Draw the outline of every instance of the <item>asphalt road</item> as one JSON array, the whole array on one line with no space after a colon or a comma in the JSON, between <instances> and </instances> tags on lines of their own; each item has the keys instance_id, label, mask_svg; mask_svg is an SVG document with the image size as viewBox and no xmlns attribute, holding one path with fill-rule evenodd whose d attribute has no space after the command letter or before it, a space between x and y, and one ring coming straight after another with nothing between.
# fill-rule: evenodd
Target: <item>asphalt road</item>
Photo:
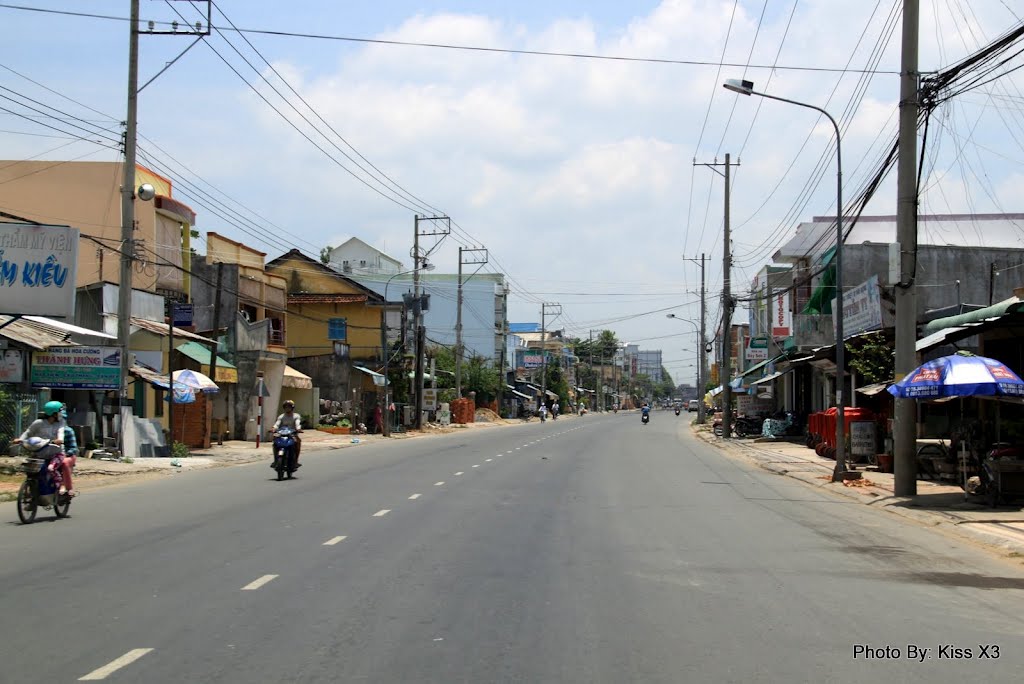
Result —
<instances>
[{"instance_id":1,"label":"asphalt road","mask_svg":"<svg viewBox=\"0 0 1024 684\"><path fill-rule=\"evenodd\" d=\"M91 491L74 502L71 519L55 522L46 510L30 527L17 524L13 502L0 526L0 680L62 682L84 678L116 682L852 682L1020 682L1024 620L1024 572L1020 563L1004 561L933 531L732 459L688 434L690 416L658 411L646 427L635 413L567 419L304 454L300 480L277 483L266 463L180 474L176 477ZM930 649L922 663L910 646Z\"/></svg>"}]
</instances>

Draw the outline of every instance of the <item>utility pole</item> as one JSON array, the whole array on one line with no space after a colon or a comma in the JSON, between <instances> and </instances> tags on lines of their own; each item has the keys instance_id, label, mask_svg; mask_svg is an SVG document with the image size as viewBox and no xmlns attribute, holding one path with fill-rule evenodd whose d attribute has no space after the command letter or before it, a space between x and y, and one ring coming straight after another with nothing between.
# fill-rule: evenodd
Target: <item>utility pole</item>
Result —
<instances>
[{"instance_id":1,"label":"utility pole","mask_svg":"<svg viewBox=\"0 0 1024 684\"><path fill-rule=\"evenodd\" d=\"M542 394L541 401L546 404L546 384L547 364L546 341L546 318L548 309L558 309L554 313L556 319L562 312L561 305L556 303L542 303L542 375L541 386Z\"/></svg>"},{"instance_id":2,"label":"utility pole","mask_svg":"<svg viewBox=\"0 0 1024 684\"><path fill-rule=\"evenodd\" d=\"M414 218L414 246L412 255L414 262L413 278L414 284L415 349L414 374L414 425L416 429L422 429L423 395L423 378L424 374L423 359L425 344L425 329L423 323L424 298L421 294L419 271L427 255L420 253L420 237L439 237L447 236L450 232L450 218L446 216L436 216L426 217L416 214ZM433 223L437 221L443 221L446 227L440 231L433 230L421 233L419 226L421 221Z\"/></svg>"},{"instance_id":3,"label":"utility pole","mask_svg":"<svg viewBox=\"0 0 1024 684\"><path fill-rule=\"evenodd\" d=\"M705 255L703 252L699 260L701 271L700 302L700 328L698 344L698 371L697 376L698 424L703 424L706 419L706 410L703 398L708 377L708 373L706 364L707 356L705 334L706 318ZM684 260L698 263L696 258L684 258Z\"/></svg>"},{"instance_id":4,"label":"utility pole","mask_svg":"<svg viewBox=\"0 0 1024 684\"><path fill-rule=\"evenodd\" d=\"M219 334L219 324L221 304L221 297L223 274L223 262L217 262L217 268L216 287L213 312L213 329L212 336L213 342L209 367L210 375L210 379L217 383L216 376L219 344L218 342ZM223 425L218 431L218 443L222 443L222 438L227 425Z\"/></svg>"},{"instance_id":5,"label":"utility pole","mask_svg":"<svg viewBox=\"0 0 1024 684\"><path fill-rule=\"evenodd\" d=\"M128 406L128 383L130 367L129 350L131 324L132 264L134 249L134 238L135 216L134 212L135 184L138 75L138 38L139 0L131 0L129 31L129 55L127 112L124 139L125 158L121 191L121 220L120 267L118 298L118 343L121 348L121 380L119 410L120 422L119 427L121 452L124 457L126 427L134 410ZM168 390L173 401L173 385Z\"/></svg>"},{"instance_id":6,"label":"utility pole","mask_svg":"<svg viewBox=\"0 0 1024 684\"><path fill-rule=\"evenodd\" d=\"M899 102L897 230L899 280L895 285L895 380L899 381L916 366L916 322L917 314L915 280L917 253L917 180L916 175L917 153L917 121L919 109L918 87L919 83L918 60L919 0L906 0L903 4L902 47ZM894 495L899 496L916 496L916 400L896 398L894 428Z\"/></svg>"},{"instance_id":7,"label":"utility pole","mask_svg":"<svg viewBox=\"0 0 1024 684\"><path fill-rule=\"evenodd\" d=\"M723 389L723 437L728 439L731 435L732 420L731 411L732 394L730 385L731 375L731 319L732 315L731 280L730 198L730 154L726 153L724 165L717 162L694 164L708 167L724 177L724 232L723 255L722 337L722 360L720 377ZM717 170L716 166L724 166L724 173Z\"/></svg>"},{"instance_id":8,"label":"utility pole","mask_svg":"<svg viewBox=\"0 0 1024 684\"><path fill-rule=\"evenodd\" d=\"M458 398L462 397L461 371L464 352L462 335L463 331L462 320L463 298L463 265L479 265L478 269L471 276L476 274L488 260L487 250L483 248L467 248L459 247L459 254L457 300L456 338L455 371L456 393ZM484 252L482 260L477 259L469 261L464 261L464 254Z\"/></svg>"}]
</instances>

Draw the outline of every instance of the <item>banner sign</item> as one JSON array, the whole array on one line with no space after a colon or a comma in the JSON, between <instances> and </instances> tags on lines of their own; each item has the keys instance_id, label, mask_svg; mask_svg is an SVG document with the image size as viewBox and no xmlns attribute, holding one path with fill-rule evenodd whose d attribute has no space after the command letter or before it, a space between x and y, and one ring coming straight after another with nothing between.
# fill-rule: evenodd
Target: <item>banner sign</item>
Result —
<instances>
[{"instance_id":1,"label":"banner sign","mask_svg":"<svg viewBox=\"0 0 1024 684\"><path fill-rule=\"evenodd\" d=\"M789 337L792 333L792 312L789 307L789 303L786 290L779 289L774 293L772 304L772 335L776 338L782 338Z\"/></svg>"},{"instance_id":2,"label":"banner sign","mask_svg":"<svg viewBox=\"0 0 1024 684\"><path fill-rule=\"evenodd\" d=\"M854 288L844 293L843 304L843 316L844 338L862 332L882 328L882 312L878 276L876 275ZM835 324L835 299L832 299L833 327Z\"/></svg>"},{"instance_id":3,"label":"banner sign","mask_svg":"<svg viewBox=\"0 0 1024 684\"><path fill-rule=\"evenodd\" d=\"M543 364L543 358L541 354L523 354L523 368L540 368Z\"/></svg>"},{"instance_id":4,"label":"banner sign","mask_svg":"<svg viewBox=\"0 0 1024 684\"><path fill-rule=\"evenodd\" d=\"M63 318L73 317L79 238L79 231L70 227L16 223L0 223L0 314L36 315Z\"/></svg>"},{"instance_id":5,"label":"banner sign","mask_svg":"<svg viewBox=\"0 0 1024 684\"><path fill-rule=\"evenodd\" d=\"M34 351L32 355L31 384L35 387L100 390L117 389L121 387L120 371L121 359L121 349L116 347L53 347L42 351Z\"/></svg>"}]
</instances>

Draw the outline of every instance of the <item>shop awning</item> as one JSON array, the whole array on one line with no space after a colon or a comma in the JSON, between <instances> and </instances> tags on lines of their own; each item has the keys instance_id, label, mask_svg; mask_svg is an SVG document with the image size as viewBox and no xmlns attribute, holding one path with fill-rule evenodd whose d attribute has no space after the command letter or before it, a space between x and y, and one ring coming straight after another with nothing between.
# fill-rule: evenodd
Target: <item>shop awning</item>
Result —
<instances>
[{"instance_id":1,"label":"shop awning","mask_svg":"<svg viewBox=\"0 0 1024 684\"><path fill-rule=\"evenodd\" d=\"M856 391L867 396L873 396L883 392L892 384L892 381L886 382L878 383L856 388Z\"/></svg>"},{"instance_id":2,"label":"shop awning","mask_svg":"<svg viewBox=\"0 0 1024 684\"><path fill-rule=\"evenodd\" d=\"M712 397L716 396L724 391L724 388L721 386L717 386L719 387L714 388L707 393Z\"/></svg>"},{"instance_id":3,"label":"shop awning","mask_svg":"<svg viewBox=\"0 0 1024 684\"><path fill-rule=\"evenodd\" d=\"M168 376L141 365L135 364L130 367L129 373L155 386L160 385L160 389L166 389L168 382Z\"/></svg>"},{"instance_id":4,"label":"shop awning","mask_svg":"<svg viewBox=\"0 0 1024 684\"><path fill-rule=\"evenodd\" d=\"M787 371L778 371L750 383L751 386L768 383L784 375Z\"/></svg>"},{"instance_id":5,"label":"shop awning","mask_svg":"<svg viewBox=\"0 0 1024 684\"><path fill-rule=\"evenodd\" d=\"M135 317L131 317L131 326L161 336L169 336L170 332L167 324L152 321ZM194 340L201 343L213 344L214 340L188 331L181 328L174 327L174 336L184 339Z\"/></svg>"},{"instance_id":6,"label":"shop awning","mask_svg":"<svg viewBox=\"0 0 1024 684\"><path fill-rule=\"evenodd\" d=\"M286 365L283 372L282 386L294 389L313 389L313 385L312 378L291 367Z\"/></svg>"},{"instance_id":7,"label":"shop awning","mask_svg":"<svg viewBox=\"0 0 1024 684\"><path fill-rule=\"evenodd\" d=\"M997 319L1008 314L1024 312L1024 302L1015 296L991 306L957 315L938 319L931 321L924 326L923 332L929 335L947 328L980 323L993 319Z\"/></svg>"},{"instance_id":8,"label":"shop awning","mask_svg":"<svg viewBox=\"0 0 1024 684\"><path fill-rule=\"evenodd\" d=\"M533 400L531 399L533 398L528 395L513 389L512 394L521 398L528 400Z\"/></svg>"},{"instance_id":9,"label":"shop awning","mask_svg":"<svg viewBox=\"0 0 1024 684\"><path fill-rule=\"evenodd\" d=\"M72 334L90 337L101 338L116 340L117 337L104 332L92 330L47 317L27 315L22 317L23 319L58 329Z\"/></svg>"},{"instance_id":10,"label":"shop awning","mask_svg":"<svg viewBox=\"0 0 1024 684\"><path fill-rule=\"evenodd\" d=\"M558 394L553 392L549 390L545 390L546 393L548 397L557 399L559 396Z\"/></svg>"},{"instance_id":11,"label":"shop awning","mask_svg":"<svg viewBox=\"0 0 1024 684\"><path fill-rule=\"evenodd\" d=\"M354 368L362 372L371 376L375 385L378 386L383 386L387 383L384 375L380 373L375 372L371 370L361 366L354 366Z\"/></svg>"},{"instance_id":12,"label":"shop awning","mask_svg":"<svg viewBox=\"0 0 1024 684\"><path fill-rule=\"evenodd\" d=\"M202 364L201 372L209 376L209 368L212 356L210 349L205 346L193 341L188 341L176 347L177 351ZM237 369L235 366L218 355L215 382L238 383Z\"/></svg>"},{"instance_id":13,"label":"shop awning","mask_svg":"<svg viewBox=\"0 0 1024 684\"><path fill-rule=\"evenodd\" d=\"M920 352L927 351L935 347L940 346L946 343L947 339L964 330L966 326L954 326L939 330L918 340L915 344L915 351Z\"/></svg>"}]
</instances>

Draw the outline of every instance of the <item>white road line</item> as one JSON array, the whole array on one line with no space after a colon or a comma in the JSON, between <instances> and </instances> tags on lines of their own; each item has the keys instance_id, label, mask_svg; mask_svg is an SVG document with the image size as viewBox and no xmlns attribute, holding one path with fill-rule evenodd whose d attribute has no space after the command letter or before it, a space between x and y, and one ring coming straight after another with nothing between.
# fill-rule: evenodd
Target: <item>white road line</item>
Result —
<instances>
[{"instance_id":1,"label":"white road line","mask_svg":"<svg viewBox=\"0 0 1024 684\"><path fill-rule=\"evenodd\" d=\"M443 481L439 481L434 484L434 486L442 486L446 483Z\"/></svg>"},{"instance_id":2,"label":"white road line","mask_svg":"<svg viewBox=\"0 0 1024 684\"><path fill-rule=\"evenodd\" d=\"M486 461L484 462L492 462L493 459L489 458L484 460Z\"/></svg>"},{"instance_id":3,"label":"white road line","mask_svg":"<svg viewBox=\"0 0 1024 684\"><path fill-rule=\"evenodd\" d=\"M474 464L473 466L472 464L472 468L478 468L479 466L478 464Z\"/></svg>"},{"instance_id":4,"label":"white road line","mask_svg":"<svg viewBox=\"0 0 1024 684\"><path fill-rule=\"evenodd\" d=\"M391 510L392 509L383 509L373 514L373 517L382 517L388 514Z\"/></svg>"},{"instance_id":5,"label":"white road line","mask_svg":"<svg viewBox=\"0 0 1024 684\"><path fill-rule=\"evenodd\" d=\"M460 476L464 474L464 472L463 471L459 471L453 474L456 476Z\"/></svg>"},{"instance_id":6,"label":"white road line","mask_svg":"<svg viewBox=\"0 0 1024 684\"><path fill-rule=\"evenodd\" d=\"M516 447L515 450L519 450L522 448L520 447Z\"/></svg>"},{"instance_id":7,"label":"white road line","mask_svg":"<svg viewBox=\"0 0 1024 684\"><path fill-rule=\"evenodd\" d=\"M125 654L106 665L99 668L80 678L78 681L89 681L102 680L114 672L128 665L154 650L153 648L137 648L129 651Z\"/></svg>"},{"instance_id":8,"label":"white road line","mask_svg":"<svg viewBox=\"0 0 1024 684\"><path fill-rule=\"evenodd\" d=\"M261 577L247 585L241 588L241 590L257 590L280 575L274 574L269 574Z\"/></svg>"},{"instance_id":9,"label":"white road line","mask_svg":"<svg viewBox=\"0 0 1024 684\"><path fill-rule=\"evenodd\" d=\"M513 452L514 451L510 450L506 452L508 454L512 454Z\"/></svg>"},{"instance_id":10,"label":"white road line","mask_svg":"<svg viewBox=\"0 0 1024 684\"><path fill-rule=\"evenodd\" d=\"M346 536L337 536L323 543L323 545L328 546L336 545L347 538Z\"/></svg>"},{"instance_id":11,"label":"white road line","mask_svg":"<svg viewBox=\"0 0 1024 684\"><path fill-rule=\"evenodd\" d=\"M409 500L414 500L418 499L421 495L420 493L416 493L408 497Z\"/></svg>"}]
</instances>

